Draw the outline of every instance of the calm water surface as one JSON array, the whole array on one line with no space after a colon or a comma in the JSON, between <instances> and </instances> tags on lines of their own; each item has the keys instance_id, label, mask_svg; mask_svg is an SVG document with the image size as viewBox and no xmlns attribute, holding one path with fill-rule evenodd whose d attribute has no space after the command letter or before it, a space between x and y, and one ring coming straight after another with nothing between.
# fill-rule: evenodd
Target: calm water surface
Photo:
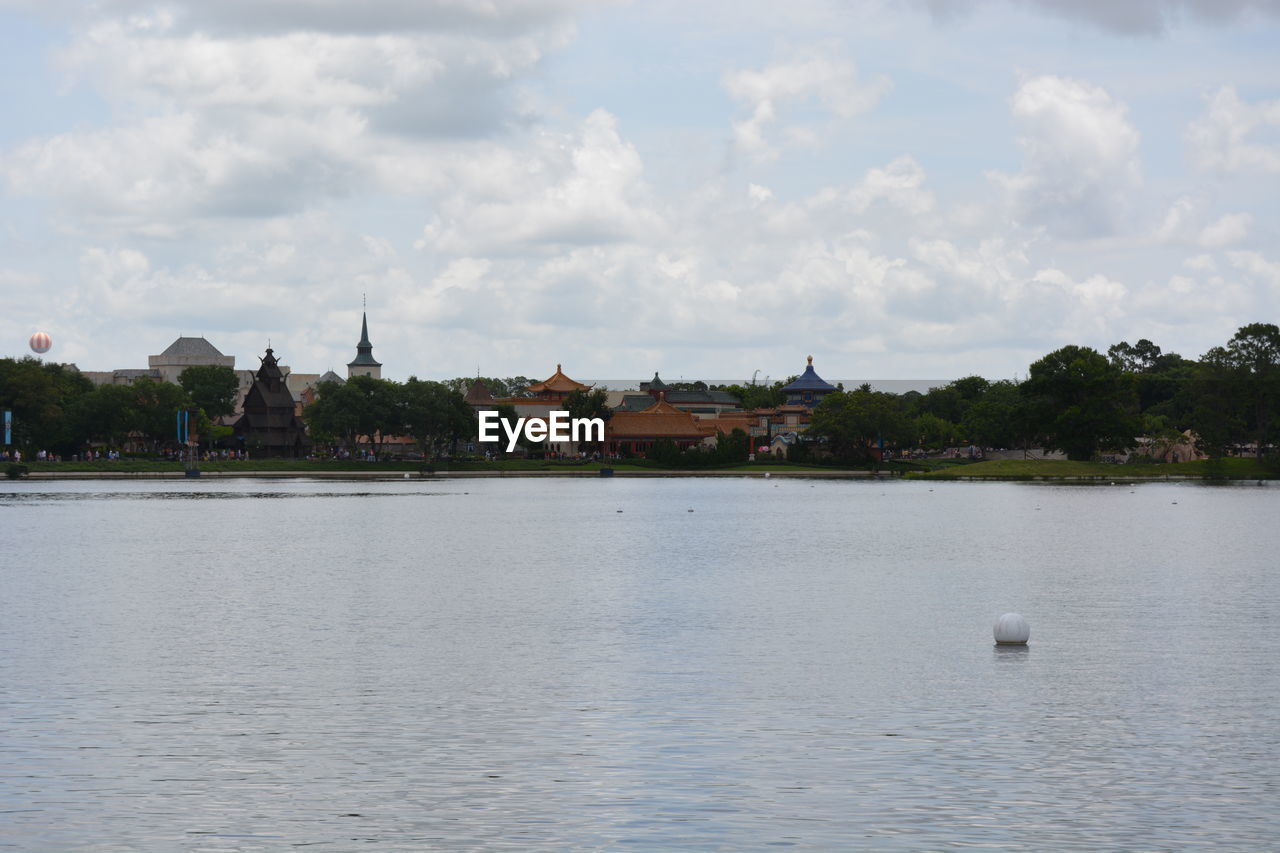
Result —
<instances>
[{"instance_id":1,"label":"calm water surface","mask_svg":"<svg viewBox=\"0 0 1280 853\"><path fill-rule=\"evenodd\" d=\"M577 480L77 482L0 483L0 848L27 851L207 850L618 849L1274 849L1280 846L1280 487L1183 485L1097 486L740 479ZM1009 651L992 646L991 622L1004 611L1019 610L1033 626L1030 647Z\"/></svg>"}]
</instances>

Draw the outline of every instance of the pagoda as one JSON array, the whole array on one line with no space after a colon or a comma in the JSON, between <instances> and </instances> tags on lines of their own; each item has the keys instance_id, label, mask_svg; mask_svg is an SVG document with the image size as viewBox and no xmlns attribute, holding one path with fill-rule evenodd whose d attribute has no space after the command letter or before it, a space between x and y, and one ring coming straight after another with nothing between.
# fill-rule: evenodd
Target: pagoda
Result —
<instances>
[{"instance_id":1,"label":"pagoda","mask_svg":"<svg viewBox=\"0 0 1280 853\"><path fill-rule=\"evenodd\" d=\"M801 406L812 411L827 394L839 390L822 379L816 373L813 366L813 358L810 354L806 370L802 375L781 389L786 395L786 406Z\"/></svg>"},{"instance_id":2,"label":"pagoda","mask_svg":"<svg viewBox=\"0 0 1280 853\"><path fill-rule=\"evenodd\" d=\"M243 414L233 425L234 434L241 447L251 452L271 456L296 457L304 455L309 442L302 419L298 416L296 402L286 386L285 377L272 350L269 346L243 402Z\"/></svg>"},{"instance_id":3,"label":"pagoda","mask_svg":"<svg viewBox=\"0 0 1280 853\"><path fill-rule=\"evenodd\" d=\"M556 372L546 380L528 386L528 390L534 399L546 401L564 401L574 390L589 391L593 386L577 382L568 377L563 373L561 364L557 364Z\"/></svg>"}]
</instances>

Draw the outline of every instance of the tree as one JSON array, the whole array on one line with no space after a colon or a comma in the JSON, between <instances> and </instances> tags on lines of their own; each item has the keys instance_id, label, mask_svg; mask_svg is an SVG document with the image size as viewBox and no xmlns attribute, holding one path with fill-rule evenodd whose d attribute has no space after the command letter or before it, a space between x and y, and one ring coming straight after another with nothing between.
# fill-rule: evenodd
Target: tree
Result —
<instances>
[{"instance_id":1,"label":"tree","mask_svg":"<svg viewBox=\"0 0 1280 853\"><path fill-rule=\"evenodd\" d=\"M72 432L77 438L77 447L96 441L118 446L124 443L138 421L136 409L137 397L132 387L121 385L104 385L78 397L72 404L68 413Z\"/></svg>"},{"instance_id":2,"label":"tree","mask_svg":"<svg viewBox=\"0 0 1280 853\"><path fill-rule=\"evenodd\" d=\"M775 408L784 404L786 396L782 389L784 382L778 381L770 385L762 385L753 383L745 385L732 384L718 387L711 390L722 390L736 397L744 409L749 410L760 408Z\"/></svg>"},{"instance_id":3,"label":"tree","mask_svg":"<svg viewBox=\"0 0 1280 853\"><path fill-rule=\"evenodd\" d=\"M357 434L365 436L370 445L375 458L381 455L383 444L388 437L402 432L405 427L398 383L368 376L357 375L352 377L342 386L344 393L349 399L347 404L354 411Z\"/></svg>"},{"instance_id":4,"label":"tree","mask_svg":"<svg viewBox=\"0 0 1280 853\"><path fill-rule=\"evenodd\" d=\"M1262 458L1266 447L1277 437L1277 416L1280 412L1280 327L1274 324L1254 323L1240 328L1228 343L1226 350L1227 363L1243 378L1244 401L1248 411L1246 418L1250 425L1257 458Z\"/></svg>"},{"instance_id":5,"label":"tree","mask_svg":"<svg viewBox=\"0 0 1280 853\"><path fill-rule=\"evenodd\" d=\"M1025 447L1033 431L1030 427L1030 414L1026 399L1014 382L1000 381L990 385L984 394L966 410L959 428L970 442L985 448L1012 448L1021 444Z\"/></svg>"},{"instance_id":6,"label":"tree","mask_svg":"<svg viewBox=\"0 0 1280 853\"><path fill-rule=\"evenodd\" d=\"M1153 371L1159 363L1162 356L1161 348L1145 338L1139 340L1134 346L1123 341L1108 348L1108 356L1112 365L1125 372L1132 373L1143 373Z\"/></svg>"},{"instance_id":7,"label":"tree","mask_svg":"<svg viewBox=\"0 0 1280 853\"><path fill-rule=\"evenodd\" d=\"M1031 403L1033 418L1037 431L1044 435L1047 446L1062 450L1072 460L1089 460L1102 448L1124 449L1132 446L1142 424L1136 416L1136 400L1130 378L1098 352L1086 347L1068 346L1052 352L1030 366L1030 378L1023 384L1023 392Z\"/></svg>"},{"instance_id":8,"label":"tree","mask_svg":"<svg viewBox=\"0 0 1280 853\"><path fill-rule=\"evenodd\" d=\"M492 396L496 398L529 396L528 387L532 382L529 378L520 376L506 378L492 377L459 377L447 380L443 384L451 390L464 394L477 379L482 380Z\"/></svg>"},{"instance_id":9,"label":"tree","mask_svg":"<svg viewBox=\"0 0 1280 853\"><path fill-rule=\"evenodd\" d=\"M957 426L949 421L929 412L924 412L913 419L912 428L921 446L936 449L955 443Z\"/></svg>"},{"instance_id":10,"label":"tree","mask_svg":"<svg viewBox=\"0 0 1280 853\"><path fill-rule=\"evenodd\" d=\"M60 450L72 448L80 443L71 431L67 413L77 399L93 390L93 384L77 371L58 364L47 364L29 356L22 359L0 358L0 410L8 409L13 412L13 440L18 446Z\"/></svg>"},{"instance_id":11,"label":"tree","mask_svg":"<svg viewBox=\"0 0 1280 853\"><path fill-rule=\"evenodd\" d=\"M424 457L446 446L451 446L469 434L476 435L476 416L459 391L451 389L444 383L420 380L411 376L401 388L402 419L407 432L416 439Z\"/></svg>"},{"instance_id":12,"label":"tree","mask_svg":"<svg viewBox=\"0 0 1280 853\"><path fill-rule=\"evenodd\" d=\"M749 437L745 431L739 428L734 428L728 435L722 431L717 433L716 446L712 454L714 463L729 465L745 463L748 459L751 449Z\"/></svg>"},{"instance_id":13,"label":"tree","mask_svg":"<svg viewBox=\"0 0 1280 853\"><path fill-rule=\"evenodd\" d=\"M859 390L852 392L835 392L828 394L814 411L807 433L826 439L835 457L848 460L867 460L875 457L874 449L884 446L899 446L912 442L912 424L904 412L899 398L889 393Z\"/></svg>"},{"instance_id":14,"label":"tree","mask_svg":"<svg viewBox=\"0 0 1280 853\"><path fill-rule=\"evenodd\" d=\"M607 391L603 389L597 389L589 391L575 389L565 399L563 403L564 410L568 412L570 418L599 418L604 421L608 421L612 415L612 411L607 404Z\"/></svg>"},{"instance_id":15,"label":"tree","mask_svg":"<svg viewBox=\"0 0 1280 853\"><path fill-rule=\"evenodd\" d=\"M1245 379L1225 347L1214 347L1204 354L1196 368L1189 392L1191 400L1191 424L1197 436L1197 443L1201 450L1212 457L1226 456L1229 447L1244 442L1248 428L1245 418Z\"/></svg>"},{"instance_id":16,"label":"tree","mask_svg":"<svg viewBox=\"0 0 1280 853\"><path fill-rule=\"evenodd\" d=\"M239 388L239 379L231 368L220 365L199 365L185 368L178 377L178 383L188 394L196 406L200 407L208 418L213 419L232 414L234 410L235 399Z\"/></svg>"},{"instance_id":17,"label":"tree","mask_svg":"<svg viewBox=\"0 0 1280 853\"><path fill-rule=\"evenodd\" d=\"M179 410L190 408L193 402L187 392L177 384L144 378L139 378L129 388L133 396L132 408L133 412L131 428L150 440L153 449L160 443L176 440L176 415Z\"/></svg>"},{"instance_id":18,"label":"tree","mask_svg":"<svg viewBox=\"0 0 1280 853\"><path fill-rule=\"evenodd\" d=\"M315 401L304 409L303 416L313 439L343 444L354 449L360 422L360 400L358 395L346 391L346 383L333 381L319 383L316 388L317 396Z\"/></svg>"}]
</instances>

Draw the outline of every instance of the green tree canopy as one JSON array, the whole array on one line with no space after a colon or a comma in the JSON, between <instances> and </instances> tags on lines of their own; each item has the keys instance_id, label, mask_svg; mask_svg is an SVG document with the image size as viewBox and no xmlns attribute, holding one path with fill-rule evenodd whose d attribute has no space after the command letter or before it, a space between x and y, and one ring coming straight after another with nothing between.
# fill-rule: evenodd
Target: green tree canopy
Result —
<instances>
[{"instance_id":1,"label":"green tree canopy","mask_svg":"<svg viewBox=\"0 0 1280 853\"><path fill-rule=\"evenodd\" d=\"M1062 450L1072 460L1088 460L1101 449L1123 449L1133 446L1135 437L1142 428L1136 413L1137 404L1130 377L1096 351L1086 347L1068 346L1052 352L1030 366L1030 377L1021 387L1031 404L1034 423L1048 446Z\"/></svg>"},{"instance_id":2,"label":"green tree canopy","mask_svg":"<svg viewBox=\"0 0 1280 853\"><path fill-rule=\"evenodd\" d=\"M744 385L733 384L716 387L712 390L722 390L736 397L744 409L750 410L760 408L775 408L784 404L786 396L782 389L785 383L781 381L776 381L769 385L751 383Z\"/></svg>"},{"instance_id":3,"label":"green tree canopy","mask_svg":"<svg viewBox=\"0 0 1280 853\"><path fill-rule=\"evenodd\" d=\"M185 368L178 377L178 383L187 393L195 404L202 409L206 416L212 419L232 414L239 385L238 377L230 367L219 365L199 365Z\"/></svg>"},{"instance_id":4,"label":"green tree canopy","mask_svg":"<svg viewBox=\"0 0 1280 853\"><path fill-rule=\"evenodd\" d=\"M1011 448L1021 445L1025 447L1031 432L1029 403L1016 384L1007 380L992 383L983 395L966 410L960 428L968 441L985 448Z\"/></svg>"},{"instance_id":5,"label":"green tree canopy","mask_svg":"<svg viewBox=\"0 0 1280 853\"><path fill-rule=\"evenodd\" d=\"M46 363L34 358L26 357L21 359L0 358L0 410L8 409L13 412L13 441L18 446L60 450L72 447L77 443L67 416L75 400L94 389L92 383L77 371L58 364Z\"/></svg>"},{"instance_id":6,"label":"green tree canopy","mask_svg":"<svg viewBox=\"0 0 1280 853\"><path fill-rule=\"evenodd\" d=\"M913 426L897 396L890 393L858 390L851 392L835 392L828 394L814 411L808 433L826 439L837 458L866 460L873 457L873 450L882 444L887 447L899 447L913 443Z\"/></svg>"},{"instance_id":7,"label":"green tree canopy","mask_svg":"<svg viewBox=\"0 0 1280 853\"><path fill-rule=\"evenodd\" d=\"M193 407L193 402L187 392L177 384L144 378L139 378L129 388L133 395L133 408L132 429L141 433L151 442L153 448L158 445L176 440L176 415L179 410Z\"/></svg>"},{"instance_id":8,"label":"green tree canopy","mask_svg":"<svg viewBox=\"0 0 1280 853\"><path fill-rule=\"evenodd\" d=\"M459 391L452 389L443 383L419 380L411 376L401 389L402 415L407 432L417 440L424 456L476 434L476 419L473 411Z\"/></svg>"}]
</instances>

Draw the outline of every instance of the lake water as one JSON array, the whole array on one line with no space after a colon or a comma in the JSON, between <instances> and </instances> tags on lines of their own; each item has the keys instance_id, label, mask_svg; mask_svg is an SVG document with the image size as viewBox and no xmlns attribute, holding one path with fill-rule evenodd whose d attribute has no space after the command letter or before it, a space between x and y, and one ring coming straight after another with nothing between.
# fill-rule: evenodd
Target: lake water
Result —
<instances>
[{"instance_id":1,"label":"lake water","mask_svg":"<svg viewBox=\"0 0 1280 853\"><path fill-rule=\"evenodd\" d=\"M1280 488L1276 484L1089 486L802 480L758 477L723 479L512 479L368 482L214 480L0 483L0 848L26 851L123 850L702 849L1275 849L1280 842ZM995 648L991 622L1010 609L1024 614L1033 629L1028 648Z\"/></svg>"}]
</instances>

